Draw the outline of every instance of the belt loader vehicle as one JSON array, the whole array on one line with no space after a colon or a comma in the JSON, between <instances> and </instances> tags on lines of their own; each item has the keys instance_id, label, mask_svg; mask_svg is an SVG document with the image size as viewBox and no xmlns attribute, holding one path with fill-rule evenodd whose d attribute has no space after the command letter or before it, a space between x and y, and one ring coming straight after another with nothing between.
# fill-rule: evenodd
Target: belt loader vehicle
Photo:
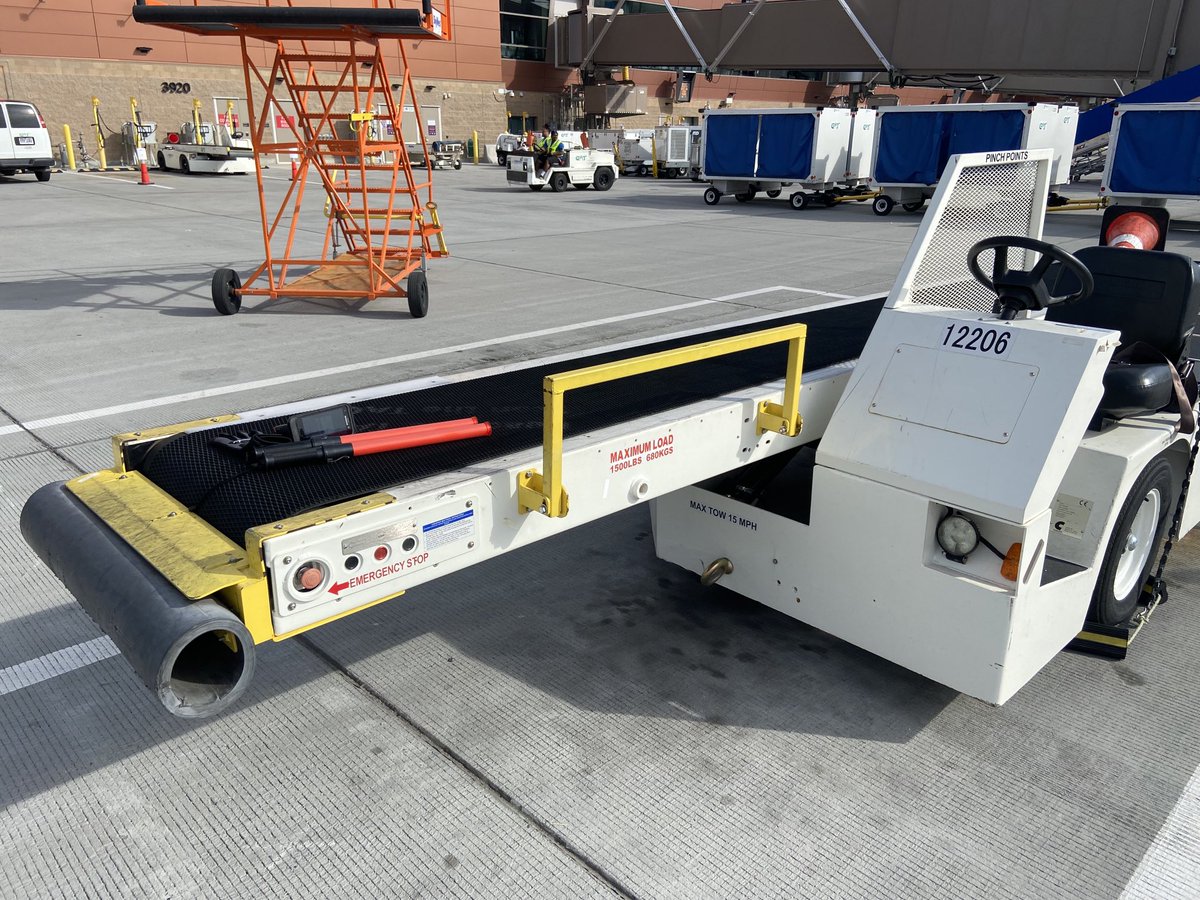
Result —
<instances>
[{"instance_id":1,"label":"belt loader vehicle","mask_svg":"<svg viewBox=\"0 0 1200 900\"><path fill-rule=\"evenodd\" d=\"M25 538L105 631L166 708L178 716L208 716L232 704L251 678L258 648L404 594L432 579L648 501L658 556L987 703L1002 704L1078 635L1122 648L1161 596L1163 533L1177 540L1200 519L1196 496L1187 490L1195 452L1195 393L1185 352L1200 302L1194 261L1173 253L1098 245L1074 255L1041 239L1050 171L1048 150L965 155L952 159L890 293L647 340L567 360L529 361L457 380L402 384L117 437L112 468L39 489L25 505L20 523ZM358 431L416 425L452 408L491 422L490 435L467 442L320 461L339 441L371 440ZM293 455L294 465L265 466L267 452Z\"/></svg>"},{"instance_id":2,"label":"belt loader vehicle","mask_svg":"<svg viewBox=\"0 0 1200 900\"><path fill-rule=\"evenodd\" d=\"M255 170L254 150L250 139L235 131L231 131L225 126L189 122L183 124L178 133L172 132L167 135L167 141L159 146L156 156L158 168L165 171L174 170L184 173L235 174L253 174Z\"/></svg>"}]
</instances>

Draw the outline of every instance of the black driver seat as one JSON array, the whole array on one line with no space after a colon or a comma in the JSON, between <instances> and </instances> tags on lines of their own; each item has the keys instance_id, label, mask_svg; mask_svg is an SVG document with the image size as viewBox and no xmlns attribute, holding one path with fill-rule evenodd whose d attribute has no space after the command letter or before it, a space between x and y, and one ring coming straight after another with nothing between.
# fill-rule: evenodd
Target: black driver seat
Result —
<instances>
[{"instance_id":1,"label":"black driver seat","mask_svg":"<svg viewBox=\"0 0 1200 900\"><path fill-rule=\"evenodd\" d=\"M1092 296L1078 302L1048 307L1047 321L1121 331L1121 349L1104 376L1104 393L1097 416L1115 419L1156 412L1170 405L1175 397L1173 368L1182 369L1187 360L1188 346L1200 309L1200 283L1195 262L1181 254L1093 245L1074 253L1093 275L1096 284ZM1064 294L1078 290L1078 279L1058 264L1047 276L1051 294ZM1126 352L1137 343L1148 345L1165 357L1160 360Z\"/></svg>"}]
</instances>

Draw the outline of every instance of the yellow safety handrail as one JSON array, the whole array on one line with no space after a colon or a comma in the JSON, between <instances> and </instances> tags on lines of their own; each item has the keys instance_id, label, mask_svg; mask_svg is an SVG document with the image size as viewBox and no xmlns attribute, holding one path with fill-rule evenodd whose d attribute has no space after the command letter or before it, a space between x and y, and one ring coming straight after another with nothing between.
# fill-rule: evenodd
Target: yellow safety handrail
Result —
<instances>
[{"instance_id":1,"label":"yellow safety handrail","mask_svg":"<svg viewBox=\"0 0 1200 900\"><path fill-rule=\"evenodd\" d=\"M597 365L548 376L544 379L543 472L525 470L517 476L517 497L520 515L537 510L549 517L562 517L568 513L568 496L562 484L564 400L567 391L599 384L782 342L789 344L782 404L764 401L759 404L756 421L758 434L770 432L791 436L797 435L802 427L799 404L806 325L797 323Z\"/></svg>"}]
</instances>

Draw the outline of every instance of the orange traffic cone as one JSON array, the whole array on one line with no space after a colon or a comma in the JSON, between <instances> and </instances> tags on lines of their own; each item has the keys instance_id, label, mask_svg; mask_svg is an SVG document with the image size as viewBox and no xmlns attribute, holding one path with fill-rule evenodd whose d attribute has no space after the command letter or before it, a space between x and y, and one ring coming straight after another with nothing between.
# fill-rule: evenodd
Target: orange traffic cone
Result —
<instances>
[{"instance_id":1,"label":"orange traffic cone","mask_svg":"<svg viewBox=\"0 0 1200 900\"><path fill-rule=\"evenodd\" d=\"M291 180L296 181L299 176L299 163L297 157L291 157Z\"/></svg>"},{"instance_id":2,"label":"orange traffic cone","mask_svg":"<svg viewBox=\"0 0 1200 900\"><path fill-rule=\"evenodd\" d=\"M140 178L139 185L151 185L152 183L150 179L147 165L144 161L140 163Z\"/></svg>"}]
</instances>

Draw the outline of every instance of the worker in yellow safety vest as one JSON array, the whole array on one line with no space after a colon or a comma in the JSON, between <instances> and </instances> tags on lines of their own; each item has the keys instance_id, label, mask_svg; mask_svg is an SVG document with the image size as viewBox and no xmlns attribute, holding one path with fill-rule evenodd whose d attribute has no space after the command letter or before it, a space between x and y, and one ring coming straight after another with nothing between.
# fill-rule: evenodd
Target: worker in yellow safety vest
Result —
<instances>
[{"instance_id":1,"label":"worker in yellow safety vest","mask_svg":"<svg viewBox=\"0 0 1200 900\"><path fill-rule=\"evenodd\" d=\"M558 137L557 132L547 125L542 129L542 136L538 138L534 145L535 157L535 171L539 177L546 177L553 162L563 149L562 144Z\"/></svg>"}]
</instances>

